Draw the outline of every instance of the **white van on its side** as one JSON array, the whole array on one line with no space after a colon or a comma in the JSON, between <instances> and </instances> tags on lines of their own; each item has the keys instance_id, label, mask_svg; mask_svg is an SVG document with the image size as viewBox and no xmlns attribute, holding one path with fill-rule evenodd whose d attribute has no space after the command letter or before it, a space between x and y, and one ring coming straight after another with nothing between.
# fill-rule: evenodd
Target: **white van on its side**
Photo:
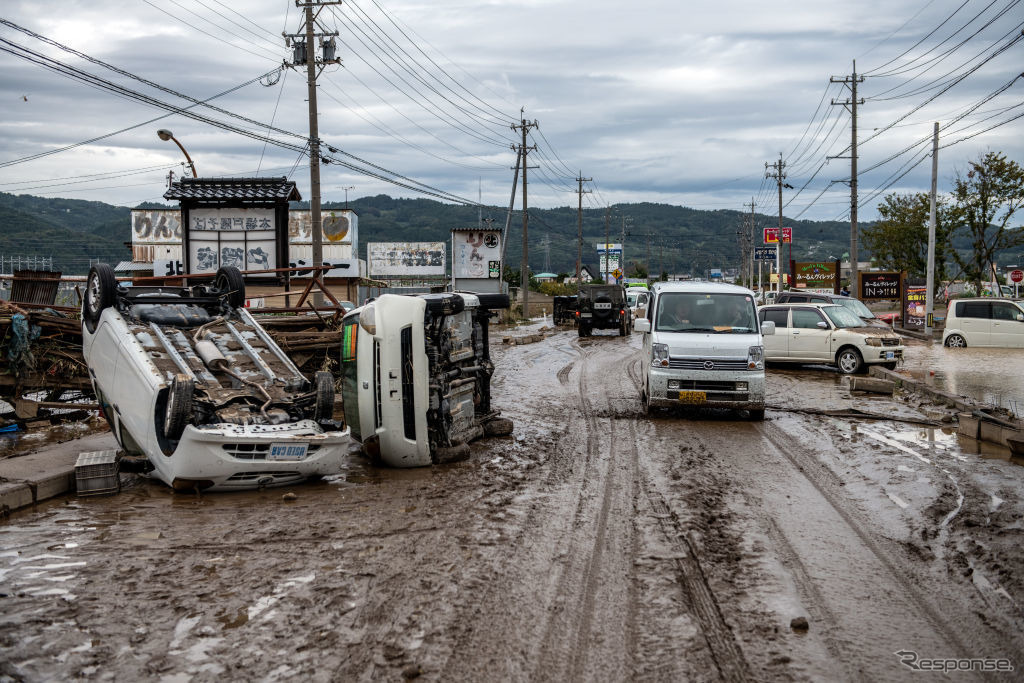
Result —
<instances>
[{"instance_id":1,"label":"white van on its side","mask_svg":"<svg viewBox=\"0 0 1024 683\"><path fill-rule=\"evenodd\" d=\"M646 318L635 321L635 330L643 333L644 368L641 401L645 411L654 406L690 405L746 409L754 421L764 418L766 388L763 335L775 334L774 322L764 322L759 327L753 291L736 285L684 282L670 282L655 285Z\"/></svg>"}]
</instances>

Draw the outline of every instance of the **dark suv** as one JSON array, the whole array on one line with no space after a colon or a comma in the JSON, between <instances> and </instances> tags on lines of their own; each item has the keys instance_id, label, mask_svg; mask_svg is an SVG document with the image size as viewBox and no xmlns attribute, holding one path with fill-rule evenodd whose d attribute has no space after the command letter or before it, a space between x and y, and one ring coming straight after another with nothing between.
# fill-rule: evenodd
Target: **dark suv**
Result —
<instances>
[{"instance_id":1,"label":"dark suv","mask_svg":"<svg viewBox=\"0 0 1024 683\"><path fill-rule=\"evenodd\" d=\"M622 337L632 332L631 312L627 302L624 287L616 284L599 285L581 285L579 289L577 310L578 332L580 337L589 336L594 329L617 329Z\"/></svg>"},{"instance_id":2,"label":"dark suv","mask_svg":"<svg viewBox=\"0 0 1024 683\"><path fill-rule=\"evenodd\" d=\"M855 298L829 293L790 291L786 291L779 294L773 303L777 304L808 303L828 303L841 305L850 310L864 320L866 326L891 327L888 324L876 317L872 311L861 301Z\"/></svg>"}]
</instances>

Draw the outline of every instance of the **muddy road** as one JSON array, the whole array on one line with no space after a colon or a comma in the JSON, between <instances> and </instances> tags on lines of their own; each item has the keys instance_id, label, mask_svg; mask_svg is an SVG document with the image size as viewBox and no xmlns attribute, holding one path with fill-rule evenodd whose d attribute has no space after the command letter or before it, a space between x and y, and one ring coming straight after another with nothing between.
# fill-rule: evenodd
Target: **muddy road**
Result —
<instances>
[{"instance_id":1,"label":"muddy road","mask_svg":"<svg viewBox=\"0 0 1024 683\"><path fill-rule=\"evenodd\" d=\"M38 680L73 677L126 680L441 680L911 680L924 660L977 660L960 678L1015 679L1017 672L981 673L981 667L1024 667L1024 530L1024 469L999 450L975 456L943 422L946 410L908 397L851 397L837 373L820 369L769 369L770 405L763 424L727 412L639 412L639 335L579 338L562 331L536 344L495 348L494 402L516 425L514 437L478 442L468 462L422 470L381 470L353 453L344 474L304 486L242 494L177 495L155 482L133 478L117 498L58 500L0 523L0 676ZM851 407L886 419L856 420L828 413Z\"/></svg>"}]
</instances>

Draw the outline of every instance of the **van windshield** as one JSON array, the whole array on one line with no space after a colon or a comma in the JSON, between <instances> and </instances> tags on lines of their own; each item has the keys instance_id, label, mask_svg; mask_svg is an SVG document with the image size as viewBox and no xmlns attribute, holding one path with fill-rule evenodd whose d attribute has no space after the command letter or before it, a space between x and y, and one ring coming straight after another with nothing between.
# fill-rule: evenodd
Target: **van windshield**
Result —
<instances>
[{"instance_id":1,"label":"van windshield","mask_svg":"<svg viewBox=\"0 0 1024 683\"><path fill-rule=\"evenodd\" d=\"M754 304L751 296L744 294L696 292L665 292L658 297L654 329L658 331L681 332L752 333L758 329Z\"/></svg>"}]
</instances>

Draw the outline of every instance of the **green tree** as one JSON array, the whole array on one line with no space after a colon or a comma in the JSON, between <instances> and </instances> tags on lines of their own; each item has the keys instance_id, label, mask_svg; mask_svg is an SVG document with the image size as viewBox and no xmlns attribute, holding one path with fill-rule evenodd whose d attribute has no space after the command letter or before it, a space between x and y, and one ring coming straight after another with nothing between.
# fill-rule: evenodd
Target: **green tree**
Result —
<instances>
[{"instance_id":1,"label":"green tree","mask_svg":"<svg viewBox=\"0 0 1024 683\"><path fill-rule=\"evenodd\" d=\"M630 265L627 277L634 278L648 278L648 272L646 267L638 262L632 261Z\"/></svg>"},{"instance_id":2,"label":"green tree","mask_svg":"<svg viewBox=\"0 0 1024 683\"><path fill-rule=\"evenodd\" d=\"M881 220L862 229L864 244L870 251L876 264L884 270L906 271L912 277L925 277L927 272L928 228L930 217L930 197L928 193L902 195L889 194L878 207ZM936 286L947 277L946 264L950 250L951 209L939 199L936 206L936 241L935 252Z\"/></svg>"},{"instance_id":3,"label":"green tree","mask_svg":"<svg viewBox=\"0 0 1024 683\"><path fill-rule=\"evenodd\" d=\"M954 235L965 234L972 248L966 257L953 250L953 258L961 268L967 280L974 283L975 291L982 292L982 281L988 281L996 251L1024 244L1024 227L1009 227L1010 220L1024 203L1024 169L1001 153L989 152L969 164L969 169L965 175L958 174L954 184L952 214Z\"/></svg>"},{"instance_id":4,"label":"green tree","mask_svg":"<svg viewBox=\"0 0 1024 683\"><path fill-rule=\"evenodd\" d=\"M505 264L503 270L503 280L511 287L519 287L521 282L521 274L518 268L513 269L510 265Z\"/></svg>"}]
</instances>

